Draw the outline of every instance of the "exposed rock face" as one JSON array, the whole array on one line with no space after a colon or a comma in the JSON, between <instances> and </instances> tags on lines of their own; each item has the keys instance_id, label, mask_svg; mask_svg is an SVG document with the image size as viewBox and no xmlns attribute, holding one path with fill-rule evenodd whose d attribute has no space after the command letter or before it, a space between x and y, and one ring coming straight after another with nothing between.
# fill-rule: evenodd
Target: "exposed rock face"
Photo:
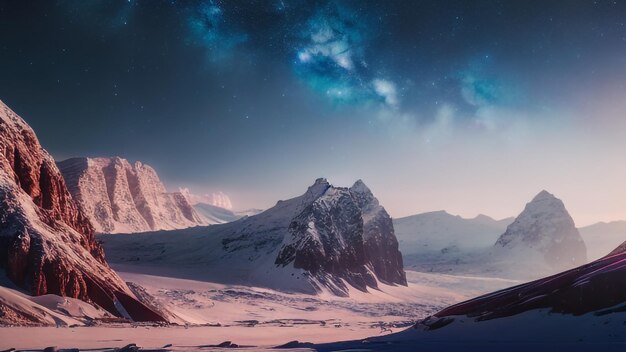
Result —
<instances>
[{"instance_id":1,"label":"exposed rock face","mask_svg":"<svg viewBox=\"0 0 626 352\"><path fill-rule=\"evenodd\" d=\"M325 179L318 179L303 197L310 202L293 218L289 226L289 233L276 259L276 264L284 266L293 263L294 267L306 270L337 294L345 293L346 288L341 279L345 280L357 289L365 290L369 287L377 287L377 279L388 284L406 285L406 277L403 268L401 255L393 230L391 219L384 209L363 182L359 181L351 188L332 187Z\"/></svg>"},{"instance_id":2,"label":"exposed rock face","mask_svg":"<svg viewBox=\"0 0 626 352\"><path fill-rule=\"evenodd\" d=\"M406 275L403 269L403 261L391 218L367 186L360 179L350 188L350 192L360 208L362 213L364 237L364 242L366 257L373 267L377 277L380 281L390 284L396 283L406 285Z\"/></svg>"},{"instance_id":3,"label":"exposed rock face","mask_svg":"<svg viewBox=\"0 0 626 352\"><path fill-rule=\"evenodd\" d=\"M587 259L585 244L571 217L565 208L563 202L546 191L542 191L527 205L523 211L507 229L503 235L496 242L496 248L505 248L517 253L506 253L508 254L519 254L523 257L534 254L540 254L548 266L558 271L571 268L586 263Z\"/></svg>"},{"instance_id":4,"label":"exposed rock face","mask_svg":"<svg viewBox=\"0 0 626 352\"><path fill-rule=\"evenodd\" d=\"M168 193L153 168L140 162L136 162L131 165L125 158L73 158L57 163L68 185L69 190L98 233L126 233L177 229L205 224L205 220L197 213L185 197L180 193Z\"/></svg>"},{"instance_id":5,"label":"exposed rock face","mask_svg":"<svg viewBox=\"0 0 626 352\"><path fill-rule=\"evenodd\" d=\"M95 240L93 227L75 204L53 159L40 145L32 129L16 114L0 101L0 266L11 281L35 295L54 294L76 298L97 304L112 313L121 316L128 314L135 320L164 320L159 316L137 301L125 284L106 264L102 248Z\"/></svg>"}]
</instances>

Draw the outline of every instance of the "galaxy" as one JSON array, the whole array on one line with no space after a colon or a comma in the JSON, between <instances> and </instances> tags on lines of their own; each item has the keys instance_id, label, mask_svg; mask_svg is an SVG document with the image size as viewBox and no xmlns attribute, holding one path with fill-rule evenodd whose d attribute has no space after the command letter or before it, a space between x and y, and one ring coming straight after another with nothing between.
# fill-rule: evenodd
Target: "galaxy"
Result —
<instances>
[{"instance_id":1,"label":"galaxy","mask_svg":"<svg viewBox=\"0 0 626 352\"><path fill-rule=\"evenodd\" d=\"M169 188L189 187L199 192L226 192L240 208L269 208L276 200L291 197L320 176L342 185L363 178L395 217L443 208L468 217L481 213L504 217L519 211L519 205L545 187L562 197L580 224L620 219L626 211L625 165L626 59L626 3L611 1L362 1L252 0L216 1L61 0L55 1L0 1L0 98L28 120L45 146L58 161L73 156L120 156L153 164Z\"/></svg>"}]
</instances>

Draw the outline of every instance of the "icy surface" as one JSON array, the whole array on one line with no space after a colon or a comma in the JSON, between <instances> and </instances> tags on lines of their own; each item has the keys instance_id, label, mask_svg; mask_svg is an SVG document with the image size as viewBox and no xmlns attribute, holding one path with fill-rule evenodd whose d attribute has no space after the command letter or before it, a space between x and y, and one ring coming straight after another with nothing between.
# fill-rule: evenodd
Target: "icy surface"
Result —
<instances>
[{"instance_id":1,"label":"icy surface","mask_svg":"<svg viewBox=\"0 0 626 352\"><path fill-rule=\"evenodd\" d=\"M413 324L417 319L425 317L448 305L486 292L515 284L515 281L487 278L465 277L407 272L408 287L381 285L381 290L366 294L356 290L349 296L291 294L263 288L223 284L127 272L119 272L123 279L141 287L157 301L179 319L178 323L188 325L167 327L115 325L100 325L95 327L51 330L35 328L26 333L18 328L10 328L10 337L0 341L0 347L41 348L49 346L91 348L120 347L132 342L146 348L159 348L172 343L172 350L201 350L199 346L216 345L224 341L230 341L243 345L270 347L283 344L295 339L318 343L361 338L398 332ZM138 267L126 266L118 269L143 269ZM34 334L36 338L24 338Z\"/></svg>"}]
</instances>

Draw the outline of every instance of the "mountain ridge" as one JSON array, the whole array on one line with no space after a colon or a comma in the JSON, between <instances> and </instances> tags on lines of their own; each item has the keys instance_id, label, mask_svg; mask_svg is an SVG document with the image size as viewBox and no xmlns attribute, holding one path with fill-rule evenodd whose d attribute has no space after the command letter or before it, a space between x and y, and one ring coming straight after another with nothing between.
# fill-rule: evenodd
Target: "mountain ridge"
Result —
<instances>
[{"instance_id":1,"label":"mountain ridge","mask_svg":"<svg viewBox=\"0 0 626 352\"><path fill-rule=\"evenodd\" d=\"M202 225L208 223L195 210L184 195L179 192L168 192L153 168L138 161L132 163L120 157L102 157L96 158L78 157L61 161L57 163L73 196L98 233L125 233L184 228Z\"/></svg>"}]
</instances>

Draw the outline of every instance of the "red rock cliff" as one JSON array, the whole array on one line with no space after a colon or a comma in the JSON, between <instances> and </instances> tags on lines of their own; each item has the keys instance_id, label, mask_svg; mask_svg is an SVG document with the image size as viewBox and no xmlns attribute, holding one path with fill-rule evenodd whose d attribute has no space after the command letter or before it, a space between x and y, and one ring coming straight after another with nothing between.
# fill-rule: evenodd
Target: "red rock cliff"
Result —
<instances>
[{"instance_id":1,"label":"red rock cliff","mask_svg":"<svg viewBox=\"0 0 626 352\"><path fill-rule=\"evenodd\" d=\"M52 157L41 147L35 134L28 124L0 101L0 266L14 283L36 295L54 294L76 298L97 304L118 316L126 316L138 321L163 321L164 319L136 300L126 285L106 263L102 248L95 239L93 228L74 202Z\"/></svg>"}]
</instances>

